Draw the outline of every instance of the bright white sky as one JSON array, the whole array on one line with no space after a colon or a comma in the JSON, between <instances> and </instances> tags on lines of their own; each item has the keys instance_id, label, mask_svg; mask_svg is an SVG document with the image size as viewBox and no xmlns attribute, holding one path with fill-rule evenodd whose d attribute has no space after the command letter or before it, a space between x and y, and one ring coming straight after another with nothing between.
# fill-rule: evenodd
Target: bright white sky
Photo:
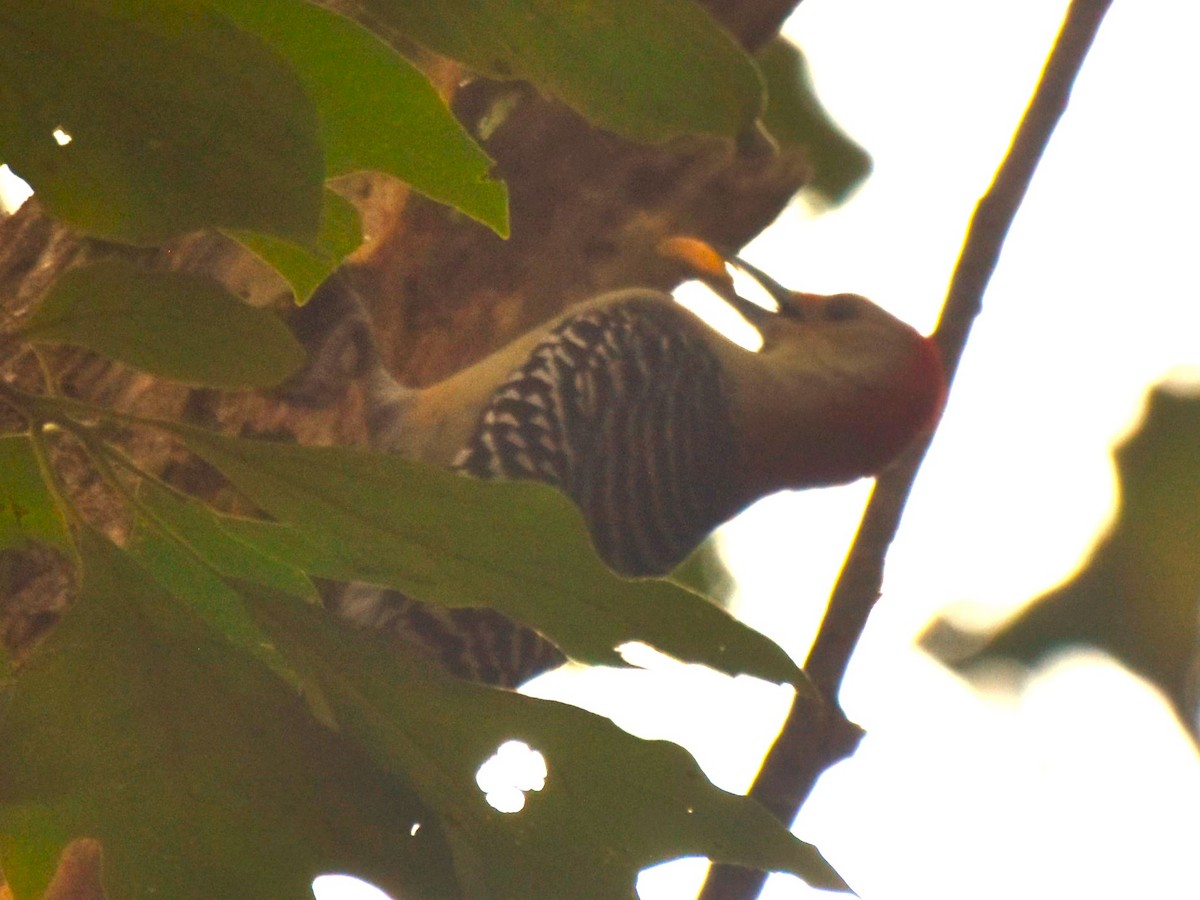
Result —
<instances>
[{"instance_id":1,"label":"bright white sky","mask_svg":"<svg viewBox=\"0 0 1200 900\"><path fill-rule=\"evenodd\" d=\"M1018 690L981 695L914 648L912 641L935 614L958 602L983 604L998 616L1069 577L1104 526L1115 501L1110 448L1137 418L1147 385L1200 363L1200 290L1196 276L1200 155L1194 112L1200 65L1194 46L1200 11L1178 0L1116 0L1005 249L938 436L889 562L885 591L844 686L843 705L869 733L857 756L825 777L801 817L796 832L819 846L863 898L886 900L1148 900L1199 896L1200 758L1154 692L1096 654L1058 663ZM787 285L818 292L858 291L927 330L935 319L971 211L1004 151L1065 11L1066 0L1010 0L1004 4L935 0L805 0L786 30L808 53L823 101L875 158L873 178L844 209L815 218L791 209L746 255ZM867 492L863 486L771 498L725 530L725 545L742 585L738 613L803 659ZM584 673L538 692L566 699L586 688L590 705L645 736L670 737L688 746L717 784L743 791L787 708L787 697L771 686L707 676ZM695 862L654 869L639 884L643 900L679 900L701 876ZM793 878L774 877L765 895L774 900L818 896Z\"/></svg>"},{"instance_id":2,"label":"bright white sky","mask_svg":"<svg viewBox=\"0 0 1200 900\"><path fill-rule=\"evenodd\" d=\"M980 694L913 648L913 639L938 612L967 601L1000 615L1069 577L1104 526L1115 500L1110 448L1135 421L1147 386L1169 375L1199 382L1200 330L1197 266L1200 141L1195 126L1200 11L1185 0L1116 0L1006 248L889 565L884 595L851 668L842 698L848 713L869 732L858 754L826 776L802 814L796 832L818 845L865 900L1163 900L1199 896L1200 759L1163 702L1149 689L1097 654L1061 661L1017 689ZM815 292L859 291L927 330L933 323L971 211L1005 148L1066 8L1066 0L1009 0L1005 4L941 0L804 0L787 31L808 53L823 101L874 157L876 172L848 206L815 219L791 209L746 254L785 284ZM646 737L668 737L689 747L716 784L744 791L787 709L787 692L773 686L670 665L656 672L574 672L541 680L535 692L587 705ZM803 659L867 491L862 485L767 499L724 531L724 546L742 583L737 613ZM690 898L703 867L686 860L650 871L638 883L643 900ZM794 878L772 878L769 900L818 897ZM326 884L320 900L368 897Z\"/></svg>"}]
</instances>

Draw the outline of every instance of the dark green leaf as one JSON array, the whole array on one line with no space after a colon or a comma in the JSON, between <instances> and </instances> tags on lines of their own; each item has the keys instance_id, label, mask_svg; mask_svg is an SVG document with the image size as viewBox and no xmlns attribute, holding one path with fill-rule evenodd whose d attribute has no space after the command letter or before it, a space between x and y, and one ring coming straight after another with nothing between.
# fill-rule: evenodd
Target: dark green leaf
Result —
<instances>
[{"instance_id":1,"label":"dark green leaf","mask_svg":"<svg viewBox=\"0 0 1200 900\"><path fill-rule=\"evenodd\" d=\"M870 172L871 160L866 151L843 132L824 109L815 94L807 62L801 52L784 38L778 36L757 54L756 59L767 82L768 102L763 121L771 135L785 147L802 147L812 167L812 176L806 188L815 192L830 204L842 203Z\"/></svg>"},{"instance_id":2,"label":"dark green leaf","mask_svg":"<svg viewBox=\"0 0 1200 900\"><path fill-rule=\"evenodd\" d=\"M48 544L70 554L73 547L62 512L54 496L48 487L31 439L25 435L7 435L0 438L0 550L21 546L27 541L36 541Z\"/></svg>"},{"instance_id":3,"label":"dark green leaf","mask_svg":"<svg viewBox=\"0 0 1200 900\"><path fill-rule=\"evenodd\" d=\"M0 154L33 186L45 207L71 224L95 234L131 243L159 243L179 233L206 226L242 228L275 234L304 244L316 236L324 171L316 112L294 72L267 46L200 5L182 0L56 0L52 3L0 0L0 44L4 47L0 78Z\"/></svg>"},{"instance_id":4,"label":"dark green leaf","mask_svg":"<svg viewBox=\"0 0 1200 900\"><path fill-rule=\"evenodd\" d=\"M303 350L275 313L240 302L214 281L185 273L144 271L124 259L112 258L71 270L57 280L22 330L29 341L76 344L158 375L187 383L232 389L270 385L280 382L303 363Z\"/></svg>"},{"instance_id":5,"label":"dark green leaf","mask_svg":"<svg viewBox=\"0 0 1200 900\"><path fill-rule=\"evenodd\" d=\"M992 636L964 633L941 621L923 639L935 654L963 669L1003 659L1029 665L1072 646L1091 646L1102 649L1157 686L1171 700L1182 722L1196 735L1197 662L1200 651L1200 396L1185 396L1160 388L1151 395L1141 428L1115 453L1121 490L1115 524L1097 546L1083 569L1067 583L1047 593Z\"/></svg>"},{"instance_id":6,"label":"dark green leaf","mask_svg":"<svg viewBox=\"0 0 1200 900\"><path fill-rule=\"evenodd\" d=\"M370 169L394 175L433 199L451 205L507 237L507 194L503 183L489 178L490 160L469 137L422 74L364 28L328 10L294 0L207 0L208 4L258 36L290 62L307 87L320 115L328 175L333 176Z\"/></svg>"},{"instance_id":7,"label":"dark green leaf","mask_svg":"<svg viewBox=\"0 0 1200 900\"><path fill-rule=\"evenodd\" d=\"M198 455L219 469L251 499L292 531L267 552L307 568L313 574L343 580L357 579L394 587L416 598L449 606L490 606L545 633L569 655L583 661L605 664L620 661L615 648L629 641L644 641L681 660L701 663L730 674L747 674L806 687L806 678L779 647L705 599L665 580L621 580L602 564L592 549L578 511L558 492L541 484L480 482L392 456L339 448L311 448L234 439L180 426L169 426ZM251 528L237 532L248 540L264 538Z\"/></svg>"},{"instance_id":8,"label":"dark green leaf","mask_svg":"<svg viewBox=\"0 0 1200 900\"><path fill-rule=\"evenodd\" d=\"M229 642L231 646L254 658L298 690L302 688L302 680L287 664L274 646L246 610L241 596L212 569L182 545L140 519L128 551L161 585L187 605L216 633Z\"/></svg>"},{"instance_id":9,"label":"dark green leaf","mask_svg":"<svg viewBox=\"0 0 1200 900\"><path fill-rule=\"evenodd\" d=\"M322 213L320 234L310 248L259 233L240 231L230 235L271 265L285 277L292 287L297 303L304 304L320 284L339 266L343 259L358 247L362 239L359 217L356 208L341 196L327 189Z\"/></svg>"},{"instance_id":10,"label":"dark green leaf","mask_svg":"<svg viewBox=\"0 0 1200 900\"><path fill-rule=\"evenodd\" d=\"M147 481L140 485L138 499L148 513L177 541L185 545L216 572L225 577L264 585L294 596L316 601L318 591L300 568L274 558L232 536L222 525L240 520L219 513L200 501L177 494L163 486Z\"/></svg>"},{"instance_id":11,"label":"dark green leaf","mask_svg":"<svg viewBox=\"0 0 1200 900\"><path fill-rule=\"evenodd\" d=\"M85 579L78 602L27 663L4 696L5 714L0 721L0 863L17 897L41 896L62 848L74 837L94 837L103 845L105 887L112 898L306 897L311 880L320 872L353 871L402 896L453 896L451 861L434 819L417 797L370 762L345 739L314 724L299 699L261 666L218 641L129 557L90 531L82 536ZM425 826L412 836L414 821Z\"/></svg>"},{"instance_id":12,"label":"dark green leaf","mask_svg":"<svg viewBox=\"0 0 1200 900\"><path fill-rule=\"evenodd\" d=\"M139 516L128 550L170 593L187 603L216 633L299 688L303 685L246 609L241 595L222 576L268 585L292 595L316 599L316 590L304 574L264 555L235 539L217 525L220 516L199 501L184 498L148 481L139 488L139 501L152 520Z\"/></svg>"},{"instance_id":13,"label":"dark green leaf","mask_svg":"<svg viewBox=\"0 0 1200 900\"><path fill-rule=\"evenodd\" d=\"M565 3L560 0L444 0L438 3L396 3L389 0L367 0L366 6L383 21L394 25L419 43L493 78L530 80L548 94L562 99L597 125L638 140L661 141L687 133L711 133L737 137L749 128L761 111L764 90L754 64L729 35L694 0L592 0L586 3Z\"/></svg>"},{"instance_id":14,"label":"dark green leaf","mask_svg":"<svg viewBox=\"0 0 1200 900\"><path fill-rule=\"evenodd\" d=\"M712 787L688 752L671 743L633 738L602 717L565 705L471 684L413 664L375 636L359 632L301 605L260 595L257 604L286 653L322 683L347 734L360 741L377 764L408 777L426 805L436 810L452 847L464 897L633 898L637 871L666 859L696 855L763 868L791 871L819 887L846 889L842 881L815 848L798 840L754 801ZM528 793L522 812L505 814L491 808L474 780L477 770L505 741L520 740L544 755L549 773L543 790Z\"/></svg>"}]
</instances>

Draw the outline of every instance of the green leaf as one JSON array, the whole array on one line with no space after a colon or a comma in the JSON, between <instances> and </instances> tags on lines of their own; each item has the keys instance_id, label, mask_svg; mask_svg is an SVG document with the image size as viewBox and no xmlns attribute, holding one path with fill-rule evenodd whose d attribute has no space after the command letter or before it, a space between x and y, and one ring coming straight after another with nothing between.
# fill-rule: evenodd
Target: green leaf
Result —
<instances>
[{"instance_id":1,"label":"green leaf","mask_svg":"<svg viewBox=\"0 0 1200 900\"><path fill-rule=\"evenodd\" d=\"M8 435L0 437L0 550L17 547L28 541L41 542L60 549L69 555L73 553L73 547L62 511L47 484L31 438L26 435Z\"/></svg>"},{"instance_id":2,"label":"green leaf","mask_svg":"<svg viewBox=\"0 0 1200 900\"><path fill-rule=\"evenodd\" d=\"M768 102L763 121L771 135L783 146L803 148L812 167L812 176L806 188L817 193L829 204L840 204L871 173L870 155L842 131L825 110L815 93L808 65L801 51L782 37L776 37L755 56L767 84Z\"/></svg>"},{"instance_id":3,"label":"green leaf","mask_svg":"<svg viewBox=\"0 0 1200 900\"><path fill-rule=\"evenodd\" d=\"M74 837L94 837L103 845L105 890L114 898L306 897L312 880L320 872L352 871L402 896L453 896L450 856L428 809L402 784L373 765L345 739L314 724L297 697L265 669L215 638L131 559L95 533L85 532L80 540L86 573L78 602L25 665L3 698L6 713L0 720L0 864L17 898L41 896L63 847Z\"/></svg>"},{"instance_id":4,"label":"green leaf","mask_svg":"<svg viewBox=\"0 0 1200 900\"><path fill-rule=\"evenodd\" d=\"M185 273L144 271L124 259L112 258L68 271L56 281L21 331L28 341L79 345L160 376L193 384L232 389L275 385L303 364L303 350L273 311L255 308L236 299L213 280Z\"/></svg>"},{"instance_id":5,"label":"green leaf","mask_svg":"<svg viewBox=\"0 0 1200 900\"><path fill-rule=\"evenodd\" d=\"M234 232L230 235L271 265L285 277L291 286L298 305L305 303L317 288L361 242L362 236L358 211L351 203L332 191L326 188L320 231L314 244L310 248L267 235L243 231Z\"/></svg>"},{"instance_id":6,"label":"green leaf","mask_svg":"<svg viewBox=\"0 0 1200 900\"><path fill-rule=\"evenodd\" d=\"M309 578L297 567L273 557L257 548L234 537L222 525L243 521L234 517L221 514L202 502L175 492L151 481L143 481L139 488L138 500L161 528L166 529L173 539L188 548L221 576L271 587L290 595L313 601L318 599L317 591Z\"/></svg>"},{"instance_id":7,"label":"green leaf","mask_svg":"<svg viewBox=\"0 0 1200 900\"><path fill-rule=\"evenodd\" d=\"M316 600L316 590L304 574L288 565L268 557L232 537L217 524L222 517L201 502L177 495L163 487L147 481L140 484L138 500L151 519L139 515L127 551L175 596L187 603L210 627L237 648L255 658L299 689L304 683L287 664L247 610L239 592L224 579L233 578L270 586L294 596Z\"/></svg>"},{"instance_id":8,"label":"green leaf","mask_svg":"<svg viewBox=\"0 0 1200 900\"><path fill-rule=\"evenodd\" d=\"M503 183L489 177L491 161L466 133L423 74L363 27L328 10L294 0L207 0L208 4L265 41L291 63L317 106L326 156L327 174L334 176L368 169L393 174L430 198L453 206L504 236L508 234L507 193Z\"/></svg>"},{"instance_id":9,"label":"green leaf","mask_svg":"<svg viewBox=\"0 0 1200 900\"><path fill-rule=\"evenodd\" d=\"M1002 660L1028 666L1073 646L1092 646L1105 651L1157 686L1170 699L1182 723L1197 737L1197 666L1200 655L1200 395L1189 396L1158 388L1151 394L1141 427L1115 452L1121 493L1115 522L1080 572L1066 583L1048 592L992 635L963 633L944 622L935 623L922 640L933 653L957 668L967 670Z\"/></svg>"},{"instance_id":10,"label":"green leaf","mask_svg":"<svg viewBox=\"0 0 1200 900\"><path fill-rule=\"evenodd\" d=\"M257 593L257 606L287 653L323 685L347 734L358 740L379 766L407 776L428 807L435 809L450 841L464 897L633 898L638 870L667 859L695 855L762 868L790 871L819 887L846 890L845 884L814 847L798 840L756 802L712 787L688 752L666 741L646 741L629 735L604 718L567 705L479 686L412 663L375 635L354 630L312 609ZM516 738L544 755L549 773L543 790L527 792L525 809L513 815L492 810L474 779L478 768L504 743Z\"/></svg>"},{"instance_id":11,"label":"green leaf","mask_svg":"<svg viewBox=\"0 0 1200 900\"><path fill-rule=\"evenodd\" d=\"M341 580L361 580L394 587L415 598L448 606L490 606L546 634L572 658L605 665L621 661L615 648L629 641L644 641L681 660L701 663L728 674L747 674L808 689L804 675L779 647L709 601L671 582L651 579L627 580L614 575L595 555L578 511L561 493L541 484L482 482L392 456L341 448L312 448L230 438L164 422L196 454L223 472L234 485L291 531L271 533L277 540L268 553L300 565L313 574ZM252 526L236 533L256 543L269 537Z\"/></svg>"},{"instance_id":12,"label":"green leaf","mask_svg":"<svg viewBox=\"0 0 1200 900\"><path fill-rule=\"evenodd\" d=\"M565 3L560 0L444 0L438 3L396 3L389 0L365 0L369 11L433 51L453 58L492 78L530 80L546 93L563 100L596 124L634 139L655 142L693 132L737 136L748 130L762 109L762 82L751 59L700 5L690 0L591 0L585 3Z\"/></svg>"},{"instance_id":13,"label":"green leaf","mask_svg":"<svg viewBox=\"0 0 1200 900\"><path fill-rule=\"evenodd\" d=\"M0 0L0 43L5 49L0 75L0 154L32 185L45 207L72 225L104 237L139 244L156 244L180 233L207 226L252 229L305 243L316 237L324 171L317 113L294 72L268 46L196 3L185 0L56 0L52 3Z\"/></svg>"},{"instance_id":14,"label":"green leaf","mask_svg":"<svg viewBox=\"0 0 1200 900\"><path fill-rule=\"evenodd\" d=\"M302 680L286 662L246 609L240 594L213 570L184 546L142 520L137 520L135 533L128 548L129 554L169 592L188 605L195 614L234 648L257 660L279 677L299 690L304 686Z\"/></svg>"}]
</instances>

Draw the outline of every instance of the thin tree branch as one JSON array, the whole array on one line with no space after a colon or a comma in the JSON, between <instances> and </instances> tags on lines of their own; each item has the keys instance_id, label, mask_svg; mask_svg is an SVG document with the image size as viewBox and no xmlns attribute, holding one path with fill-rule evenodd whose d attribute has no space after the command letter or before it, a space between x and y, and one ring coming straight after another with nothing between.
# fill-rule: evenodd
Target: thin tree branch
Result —
<instances>
[{"instance_id":1,"label":"thin tree branch","mask_svg":"<svg viewBox=\"0 0 1200 900\"><path fill-rule=\"evenodd\" d=\"M849 553L833 591L825 618L804 667L827 701L826 707L798 699L749 793L783 821L791 823L821 774L830 766L853 753L862 732L845 718L837 699L847 666L882 588L884 563L918 470L930 443L928 438L915 447L878 479ZM1072 0L1033 97L991 186L976 206L934 335L952 380L1005 239L1055 127L1067 106L1072 86L1112 0ZM713 867L699 900L727 900L757 897L767 873L722 865Z\"/></svg>"}]
</instances>

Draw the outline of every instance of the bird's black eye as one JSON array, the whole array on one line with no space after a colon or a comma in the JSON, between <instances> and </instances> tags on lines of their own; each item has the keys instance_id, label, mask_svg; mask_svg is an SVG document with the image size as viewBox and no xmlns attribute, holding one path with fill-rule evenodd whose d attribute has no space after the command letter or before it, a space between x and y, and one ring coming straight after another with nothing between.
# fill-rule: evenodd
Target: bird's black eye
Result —
<instances>
[{"instance_id":1,"label":"bird's black eye","mask_svg":"<svg viewBox=\"0 0 1200 900\"><path fill-rule=\"evenodd\" d=\"M798 303L789 303L780 303L778 314L788 319L801 322L806 321L810 318L808 310Z\"/></svg>"},{"instance_id":2,"label":"bird's black eye","mask_svg":"<svg viewBox=\"0 0 1200 900\"><path fill-rule=\"evenodd\" d=\"M823 312L825 319L836 322L853 320L860 317L862 310L860 298L851 294L840 294L829 297L825 305Z\"/></svg>"}]
</instances>

